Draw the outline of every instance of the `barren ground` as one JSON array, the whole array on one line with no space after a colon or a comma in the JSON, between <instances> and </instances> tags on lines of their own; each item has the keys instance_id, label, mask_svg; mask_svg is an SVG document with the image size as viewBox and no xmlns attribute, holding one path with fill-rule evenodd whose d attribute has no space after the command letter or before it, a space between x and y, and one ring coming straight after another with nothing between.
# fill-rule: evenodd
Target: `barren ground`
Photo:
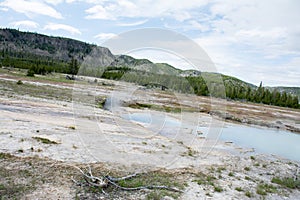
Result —
<instances>
[{"instance_id":1,"label":"barren ground","mask_svg":"<svg viewBox=\"0 0 300 200\"><path fill-rule=\"evenodd\" d=\"M299 132L300 124L300 111L278 107L213 99L138 87L131 84L99 79L95 83L94 78L81 77L77 82L64 80L63 75L57 74L45 77L27 78L22 71L10 71L0 68L0 196L4 199L165 199L243 199L251 198L258 199L300 199L300 183L293 180L298 175L299 163L269 155L250 155L247 149L242 149L232 144L213 140L194 133L192 127L216 125L222 127L227 122L243 123L289 130ZM143 173L142 177L129 181L126 186L136 186L146 184L163 184L181 188L185 192L179 193L159 190L122 191L115 188L106 188L103 192L96 188L89 188L75 184L72 180L84 181L79 172L74 166L83 168L90 165L95 174L106 174L121 176L136 172ZM122 114L148 112L153 115L160 115L174 118L187 125L175 130L168 135L158 134L159 130L150 129L140 124L123 119ZM122 100L110 111L101 108L101 99L119 94ZM17 84L17 80L22 80L22 84ZM284 180L278 184L278 180Z\"/></svg>"}]
</instances>

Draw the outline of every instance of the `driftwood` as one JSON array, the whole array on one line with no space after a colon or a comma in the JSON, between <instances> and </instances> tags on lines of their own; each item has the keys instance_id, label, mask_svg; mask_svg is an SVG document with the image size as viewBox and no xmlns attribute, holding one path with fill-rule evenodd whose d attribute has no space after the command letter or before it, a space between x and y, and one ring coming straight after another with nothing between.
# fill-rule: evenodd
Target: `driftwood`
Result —
<instances>
[{"instance_id":1,"label":"driftwood","mask_svg":"<svg viewBox=\"0 0 300 200\"><path fill-rule=\"evenodd\" d=\"M89 168L86 172L81 169L77 167L74 167L82 174L86 184L89 186L92 186L101 188L103 193L106 193L102 190L110 185L118 189L128 191L132 191L148 189L154 189L167 190L175 192L179 192L182 193L183 191L178 189L174 187L170 187L162 185L151 185L136 187L124 187L119 185L118 182L121 181L130 179L140 175L139 173L135 173L127 176L117 178L106 175L100 177L94 176L90 167ZM73 179L74 182L79 185L83 184Z\"/></svg>"}]
</instances>

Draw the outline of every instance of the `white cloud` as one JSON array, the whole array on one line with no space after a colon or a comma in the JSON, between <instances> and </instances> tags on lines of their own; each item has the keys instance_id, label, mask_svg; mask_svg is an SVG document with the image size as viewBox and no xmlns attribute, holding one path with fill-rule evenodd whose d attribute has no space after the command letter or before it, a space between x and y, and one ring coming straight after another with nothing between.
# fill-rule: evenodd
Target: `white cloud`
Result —
<instances>
[{"instance_id":1,"label":"white cloud","mask_svg":"<svg viewBox=\"0 0 300 200\"><path fill-rule=\"evenodd\" d=\"M101 5L97 5L95 6L90 8L86 10L86 13L88 13L87 19L108 19L112 20L116 18L115 17L113 14L112 9L115 9L112 7L104 7Z\"/></svg>"},{"instance_id":2,"label":"white cloud","mask_svg":"<svg viewBox=\"0 0 300 200\"><path fill-rule=\"evenodd\" d=\"M148 1L150 0L140 1L136 0L132 1L127 0L109 1L99 1L95 0L89 2L96 4L90 8L86 10L87 16L86 18L91 19L102 19L115 20L123 17L134 18L149 18L166 17L170 17L179 21L183 21L191 18L192 16L188 11L192 9L198 8L206 4L209 0L195 0L183 1L179 0L167 1L156 0Z\"/></svg>"},{"instance_id":3,"label":"white cloud","mask_svg":"<svg viewBox=\"0 0 300 200\"><path fill-rule=\"evenodd\" d=\"M11 23L12 26L15 27L19 27L17 28L21 27L32 28L36 28L40 25L39 24L33 21L28 20L25 20L21 21L16 21Z\"/></svg>"},{"instance_id":4,"label":"white cloud","mask_svg":"<svg viewBox=\"0 0 300 200\"><path fill-rule=\"evenodd\" d=\"M45 2L50 4L57 5L64 2L64 0L44 0Z\"/></svg>"},{"instance_id":5,"label":"white cloud","mask_svg":"<svg viewBox=\"0 0 300 200\"><path fill-rule=\"evenodd\" d=\"M208 34L203 34L202 37L197 36L196 41L205 49L216 64L220 72L239 77L244 80L257 84L262 80L267 84L272 85L280 85L280 83L287 85L299 85L299 61L297 66L293 63L288 62L291 58L300 60L300 25L298 25L300 18L300 14L299 10L300 2L290 0L283 2L279 0L275 0L271 3L266 1L255 0L234 2L230 0L214 0L211 7L208 8L210 15L209 21L204 21L204 28L207 24L209 28ZM197 23L191 25L198 27Z\"/></svg>"},{"instance_id":6,"label":"white cloud","mask_svg":"<svg viewBox=\"0 0 300 200\"><path fill-rule=\"evenodd\" d=\"M119 23L116 25L121 26L136 26L141 25L147 22L149 20L140 20L142 21L138 21L130 23Z\"/></svg>"},{"instance_id":7,"label":"white cloud","mask_svg":"<svg viewBox=\"0 0 300 200\"><path fill-rule=\"evenodd\" d=\"M68 32L72 34L72 35L79 34L80 36L81 32L78 29L68 25L62 24L51 23L47 24L44 28L44 30L63 30Z\"/></svg>"},{"instance_id":8,"label":"white cloud","mask_svg":"<svg viewBox=\"0 0 300 200\"><path fill-rule=\"evenodd\" d=\"M0 10L6 12L10 10L8 8L0 7Z\"/></svg>"},{"instance_id":9,"label":"white cloud","mask_svg":"<svg viewBox=\"0 0 300 200\"><path fill-rule=\"evenodd\" d=\"M26 0L16 0L12 1L10 0L6 0L0 3L0 7L5 8L3 9L8 8L13 10L16 12L22 13L28 16L28 17L32 17L32 16L37 14L39 15L43 15L59 19L62 19L62 15L57 11L53 8L42 2L36 1L30 0L32 1Z\"/></svg>"},{"instance_id":10,"label":"white cloud","mask_svg":"<svg viewBox=\"0 0 300 200\"><path fill-rule=\"evenodd\" d=\"M265 30L256 29L240 30L236 32L236 36L246 38L259 38L266 39L270 38L273 39L277 39L282 38L286 36L286 29L284 28L276 28L276 27L271 29Z\"/></svg>"},{"instance_id":11,"label":"white cloud","mask_svg":"<svg viewBox=\"0 0 300 200\"><path fill-rule=\"evenodd\" d=\"M106 40L117 36L117 34L111 33L101 33L93 37L101 40Z\"/></svg>"},{"instance_id":12,"label":"white cloud","mask_svg":"<svg viewBox=\"0 0 300 200\"><path fill-rule=\"evenodd\" d=\"M299 35L300 31L300 27L298 24L300 18L300 14L299 10L300 2L291 0L283 2L279 0L274 0L271 4L270 2L257 0L233 2L228 0L216 0L214 5L210 8L213 16L222 16L222 18L214 20L211 23L214 29L217 32L223 35L236 35L241 41L238 42L245 42L252 47L257 47L261 50L263 45L264 47L265 54L267 54L265 47L271 44L277 44L276 48L282 50L289 51L298 46L292 45L299 39L293 38L294 41L289 41L292 35Z\"/></svg>"}]
</instances>

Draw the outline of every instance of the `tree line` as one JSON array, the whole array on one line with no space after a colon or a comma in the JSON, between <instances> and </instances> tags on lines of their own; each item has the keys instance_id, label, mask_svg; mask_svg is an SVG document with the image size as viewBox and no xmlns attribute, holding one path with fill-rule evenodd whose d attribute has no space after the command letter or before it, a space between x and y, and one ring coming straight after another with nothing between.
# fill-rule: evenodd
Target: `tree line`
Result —
<instances>
[{"instance_id":1,"label":"tree line","mask_svg":"<svg viewBox=\"0 0 300 200\"><path fill-rule=\"evenodd\" d=\"M281 92L275 89L271 90L264 87L263 88L262 81L258 87L250 86L237 79L223 75L221 75L222 83L213 82L214 76L212 75L206 79L201 76L197 76L181 77L173 75L154 74L147 72L143 72L127 68L119 68L109 67L98 77L107 79L120 80L136 83L140 85L144 85L150 83L157 83L175 91L186 93L192 93L201 96L209 96L221 98L225 98L231 100L247 101L250 102L259 103L284 107L296 108L300 108L299 103L298 96L285 92L286 91ZM207 86L210 85L210 88Z\"/></svg>"},{"instance_id":2,"label":"tree line","mask_svg":"<svg viewBox=\"0 0 300 200\"><path fill-rule=\"evenodd\" d=\"M248 101L250 102L294 108L300 108L298 97L284 91L272 90L263 87L261 82L259 87L252 87L232 77L221 75L224 83L215 83L212 81L205 80L202 76L196 76L182 77L174 75L158 74L137 70L126 67L118 67L110 66L106 68L89 65L81 65L80 72L78 72L80 64L78 60L74 57L71 57L69 61L60 60L56 60L50 57L21 52L12 51L8 49L2 49L0 52L0 65L28 69L27 76L34 76L34 74L39 74L43 75L54 72L65 73L73 75L79 73L82 75L91 76L108 79L121 80L138 84L143 85L151 83L163 85L172 90L184 93L190 93L202 96L211 96L221 98L226 98L232 100ZM209 80L215 80L214 76L211 74Z\"/></svg>"},{"instance_id":3,"label":"tree line","mask_svg":"<svg viewBox=\"0 0 300 200\"><path fill-rule=\"evenodd\" d=\"M79 66L78 60L76 58L72 57L71 56L70 61L60 60L55 59L49 56L40 55L32 54L29 52L24 52L20 51L20 52L12 50L9 48L3 48L0 52L0 65L10 67L14 67L24 69L28 69L28 75L30 76L34 76L34 74L38 74L45 75L54 72L72 74L77 74Z\"/></svg>"}]
</instances>

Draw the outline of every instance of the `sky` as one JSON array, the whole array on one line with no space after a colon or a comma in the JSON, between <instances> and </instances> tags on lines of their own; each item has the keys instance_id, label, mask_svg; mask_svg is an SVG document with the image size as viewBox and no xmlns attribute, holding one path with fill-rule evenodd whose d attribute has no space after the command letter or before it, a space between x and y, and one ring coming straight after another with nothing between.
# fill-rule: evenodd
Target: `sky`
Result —
<instances>
[{"instance_id":1,"label":"sky","mask_svg":"<svg viewBox=\"0 0 300 200\"><path fill-rule=\"evenodd\" d=\"M218 72L236 77L247 82L257 85L262 81L265 86L300 86L300 1L296 0L241 0L237 1L227 0L169 0L165 1L159 0L66 0L0 0L0 28L15 28L20 30L40 33L55 36L69 37L90 43L101 45L111 38L128 31L147 28L158 28L170 30L183 35L198 44L208 55L216 66ZM130 55L139 58L147 58L155 62L166 62L180 68L186 69L189 65L184 65L183 59L165 52L147 50L133 51Z\"/></svg>"}]
</instances>

